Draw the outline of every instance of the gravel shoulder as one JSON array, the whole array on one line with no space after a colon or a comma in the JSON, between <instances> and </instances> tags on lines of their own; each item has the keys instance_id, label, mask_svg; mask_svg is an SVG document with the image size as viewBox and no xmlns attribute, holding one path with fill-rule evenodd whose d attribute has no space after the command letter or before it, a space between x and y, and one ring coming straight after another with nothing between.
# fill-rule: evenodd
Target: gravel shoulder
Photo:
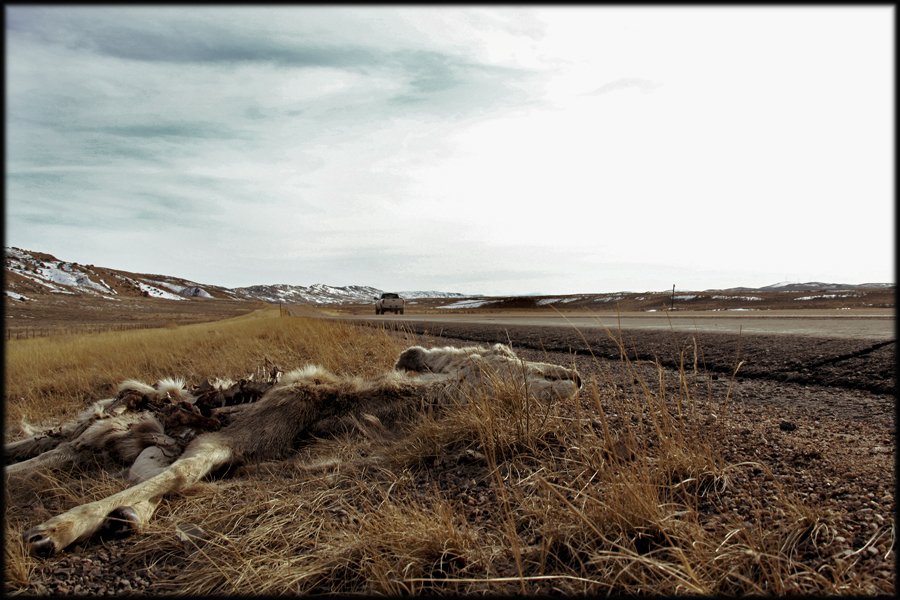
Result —
<instances>
[{"instance_id":1,"label":"gravel shoulder","mask_svg":"<svg viewBox=\"0 0 900 600\"><path fill-rule=\"evenodd\" d=\"M830 538L826 552L855 560L856 567L889 583L894 581L895 450L895 342L797 338L793 336L731 336L719 334L692 335L642 331L622 331L621 338L631 360L651 389L661 379L654 360L664 365L665 390L670 396L681 393L678 372L682 363L699 410L710 410L712 426L720 427L723 456L731 464L752 466L735 477L729 490L709 512L738 515L751 521L768 499L786 489L829 523ZM432 324L411 328L426 345L464 346L479 343L509 342L523 359L575 366L586 381L611 382L620 390L634 389L634 378L622 375L620 347L603 332L576 332L562 327L526 327ZM698 364L694 373L694 341L696 336ZM581 406L582 415L591 418L592 408ZM744 363L732 378L739 357ZM892 582L882 592L894 593Z\"/></svg>"}]
</instances>

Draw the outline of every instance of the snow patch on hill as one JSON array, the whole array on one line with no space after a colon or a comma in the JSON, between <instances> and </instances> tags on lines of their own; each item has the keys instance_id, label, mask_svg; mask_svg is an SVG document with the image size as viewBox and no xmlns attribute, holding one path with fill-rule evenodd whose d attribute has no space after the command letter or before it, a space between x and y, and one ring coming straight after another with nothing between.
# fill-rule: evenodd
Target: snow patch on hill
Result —
<instances>
[{"instance_id":1,"label":"snow patch on hill","mask_svg":"<svg viewBox=\"0 0 900 600\"><path fill-rule=\"evenodd\" d=\"M72 294L89 294L111 299L119 294L96 273L92 267L70 262L61 261L50 255L30 252L17 248L6 247L5 252L6 270L48 289L49 293ZM178 300L182 300L186 297L198 297L211 298L214 297L196 283L183 280L172 282L159 281L148 278L135 279L108 269L106 276L118 280L150 297ZM240 299L232 293L231 298Z\"/></svg>"},{"instance_id":2,"label":"snow patch on hill","mask_svg":"<svg viewBox=\"0 0 900 600\"><path fill-rule=\"evenodd\" d=\"M155 286L149 285L141 281L136 282L142 292L146 292L151 297L161 298L175 300L184 300L185 298L169 292L162 290Z\"/></svg>"},{"instance_id":3,"label":"snow patch on hill","mask_svg":"<svg viewBox=\"0 0 900 600\"><path fill-rule=\"evenodd\" d=\"M468 295L457 293L433 291L403 291L398 293L402 298L407 299L443 298L470 298L480 296L479 294Z\"/></svg>"},{"instance_id":4,"label":"snow patch on hill","mask_svg":"<svg viewBox=\"0 0 900 600\"><path fill-rule=\"evenodd\" d=\"M474 308L488 306L492 304L496 304L497 300L475 300L463 300L439 307L436 308L441 309L471 308Z\"/></svg>"},{"instance_id":5,"label":"snow patch on hill","mask_svg":"<svg viewBox=\"0 0 900 600\"><path fill-rule=\"evenodd\" d=\"M149 281L157 286L161 286L166 288L178 295L180 300L182 296L187 297L199 297L210 298L214 297L200 287L196 286L189 286L174 284L169 282L148 280L143 281Z\"/></svg>"}]
</instances>

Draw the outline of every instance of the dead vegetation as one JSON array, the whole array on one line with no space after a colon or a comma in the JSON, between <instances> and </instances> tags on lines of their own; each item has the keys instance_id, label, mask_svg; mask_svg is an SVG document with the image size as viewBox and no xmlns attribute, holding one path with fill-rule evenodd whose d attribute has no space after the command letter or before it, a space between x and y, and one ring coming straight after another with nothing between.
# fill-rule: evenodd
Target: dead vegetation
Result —
<instances>
[{"instance_id":1,"label":"dead vegetation","mask_svg":"<svg viewBox=\"0 0 900 600\"><path fill-rule=\"evenodd\" d=\"M119 551L124 558L117 570L90 577L74 569L63 576L44 577L61 558L42 560L26 555L19 533L55 513L123 489L125 483L97 473L49 473L21 488L8 490L6 517L6 592L11 593L93 593L102 587L112 593L243 594L563 593L568 594L893 594L893 521L881 528L861 548L838 553L835 540L842 534L837 516L808 500L760 461L728 462L724 449L737 434L729 425L732 409L728 395L713 397L697 385L691 348L676 376L652 363L633 363L624 349L621 362L602 362L570 407L529 400L515 378L494 382L490 396L474 390L467 404L438 418L425 418L402 436L351 436L309 444L292 460L198 485L163 502L148 531L137 537L84 546L82 555ZM286 367L311 359L338 373L369 375L387 368L410 341L377 330L308 320L273 318L131 333L132 339L110 339L107 351L68 348L79 359L68 373L49 347L7 353L7 414L35 415L29 403L37 398L55 419L80 407L101 381L112 384L129 377L147 380L166 375L242 377L267 359ZM96 374L62 385L102 355L107 364ZM875 547L883 548L884 569L861 568ZM121 586L113 579L137 571L143 584Z\"/></svg>"}]
</instances>

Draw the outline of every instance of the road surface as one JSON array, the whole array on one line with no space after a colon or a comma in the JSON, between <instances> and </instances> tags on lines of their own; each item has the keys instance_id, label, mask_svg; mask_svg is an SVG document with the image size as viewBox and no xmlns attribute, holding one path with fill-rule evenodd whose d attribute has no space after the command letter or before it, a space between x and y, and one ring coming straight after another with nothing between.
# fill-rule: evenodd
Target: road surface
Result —
<instances>
[{"instance_id":1,"label":"road surface","mask_svg":"<svg viewBox=\"0 0 900 600\"><path fill-rule=\"evenodd\" d=\"M454 314L356 315L327 318L354 319L364 318L371 321L450 323L469 323L554 326L589 328L605 326L614 330L620 326L624 329L664 330L756 334L778 334L833 338L884 340L896 339L894 310L889 309L853 309L849 310L776 310L744 313L728 312L689 311L669 313L566 313L488 313ZM308 307L295 305L290 308L296 316L324 316Z\"/></svg>"}]
</instances>

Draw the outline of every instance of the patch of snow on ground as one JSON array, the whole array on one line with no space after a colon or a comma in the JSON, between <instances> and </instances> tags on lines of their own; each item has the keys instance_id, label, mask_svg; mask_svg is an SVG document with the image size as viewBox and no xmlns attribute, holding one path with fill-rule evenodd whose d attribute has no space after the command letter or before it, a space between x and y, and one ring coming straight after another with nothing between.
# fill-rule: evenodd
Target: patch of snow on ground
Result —
<instances>
[{"instance_id":1,"label":"patch of snow on ground","mask_svg":"<svg viewBox=\"0 0 900 600\"><path fill-rule=\"evenodd\" d=\"M145 280L153 284L163 286L181 296L212 298L210 294L198 286L186 286L174 284L166 282L151 280Z\"/></svg>"},{"instance_id":2,"label":"patch of snow on ground","mask_svg":"<svg viewBox=\"0 0 900 600\"><path fill-rule=\"evenodd\" d=\"M763 299L759 297L749 296L728 296L714 295L711 299L727 300L732 299L752 301L761 300Z\"/></svg>"},{"instance_id":3,"label":"patch of snow on ground","mask_svg":"<svg viewBox=\"0 0 900 600\"><path fill-rule=\"evenodd\" d=\"M10 297L16 300L24 301L25 300L32 300L32 299L17 293L6 290L6 294Z\"/></svg>"},{"instance_id":4,"label":"patch of snow on ground","mask_svg":"<svg viewBox=\"0 0 900 600\"><path fill-rule=\"evenodd\" d=\"M25 272L18 272L19 275L37 283L53 290L58 290L57 286L49 283L43 279L30 274L26 274Z\"/></svg>"},{"instance_id":5,"label":"patch of snow on ground","mask_svg":"<svg viewBox=\"0 0 900 600\"><path fill-rule=\"evenodd\" d=\"M536 301L537 305L559 304L570 303L576 301L582 300L582 297L573 297L561 298L557 297L555 298L543 298Z\"/></svg>"},{"instance_id":6,"label":"patch of snow on ground","mask_svg":"<svg viewBox=\"0 0 900 600\"><path fill-rule=\"evenodd\" d=\"M483 306L495 303L495 301L475 300L463 300L447 305L436 308L442 309L465 308L470 308L483 307Z\"/></svg>"},{"instance_id":7,"label":"patch of snow on ground","mask_svg":"<svg viewBox=\"0 0 900 600\"><path fill-rule=\"evenodd\" d=\"M73 272L71 266L67 263L59 263L64 268L52 267L45 267L38 270L39 274L43 275L50 281L54 283L71 287L93 289L102 292L106 289L94 282L86 275Z\"/></svg>"},{"instance_id":8,"label":"patch of snow on ground","mask_svg":"<svg viewBox=\"0 0 900 600\"><path fill-rule=\"evenodd\" d=\"M35 270L34 275L27 275L23 272L19 272L19 274L49 287L54 291L60 293L73 293L73 292L59 289L57 285L65 286L79 289L90 293L103 292L109 292L108 288L93 281L85 274L74 271L70 263L59 263L59 267L40 263L43 266Z\"/></svg>"},{"instance_id":9,"label":"patch of snow on ground","mask_svg":"<svg viewBox=\"0 0 900 600\"><path fill-rule=\"evenodd\" d=\"M118 295L118 292L111 288L106 282L101 279L97 282L97 283L105 288L103 292L116 295Z\"/></svg>"},{"instance_id":10,"label":"patch of snow on ground","mask_svg":"<svg viewBox=\"0 0 900 600\"><path fill-rule=\"evenodd\" d=\"M167 292L146 284L140 281L136 281L137 284L142 292L146 291L150 297L169 299L184 300L186 299L178 295Z\"/></svg>"},{"instance_id":11,"label":"patch of snow on ground","mask_svg":"<svg viewBox=\"0 0 900 600\"><path fill-rule=\"evenodd\" d=\"M794 298L794 300L809 300L823 298L853 297L857 296L857 294L822 294L818 295L809 296Z\"/></svg>"},{"instance_id":12,"label":"patch of snow on ground","mask_svg":"<svg viewBox=\"0 0 900 600\"><path fill-rule=\"evenodd\" d=\"M21 251L16 248L10 247L5 247L5 254L8 258L11 256L21 260L25 258L25 253Z\"/></svg>"}]
</instances>

